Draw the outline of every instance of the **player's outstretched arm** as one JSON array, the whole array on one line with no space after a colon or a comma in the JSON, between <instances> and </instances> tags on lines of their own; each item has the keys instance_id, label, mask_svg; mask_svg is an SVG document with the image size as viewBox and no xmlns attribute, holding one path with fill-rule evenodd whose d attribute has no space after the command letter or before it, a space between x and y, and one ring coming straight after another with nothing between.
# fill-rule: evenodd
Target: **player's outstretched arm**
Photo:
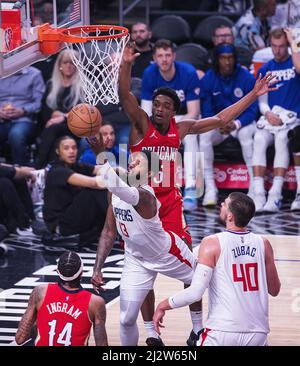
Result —
<instances>
[{"instance_id":1,"label":"player's outstretched arm","mask_svg":"<svg viewBox=\"0 0 300 366\"><path fill-rule=\"evenodd\" d=\"M29 340L31 332L36 320L37 316L38 305L45 291L45 285L41 285L34 288L31 294L29 299L27 308L21 319L15 336L15 340L18 345L21 345L28 340Z\"/></svg>"},{"instance_id":2,"label":"player's outstretched arm","mask_svg":"<svg viewBox=\"0 0 300 366\"><path fill-rule=\"evenodd\" d=\"M99 241L97 251L93 274L91 281L96 292L100 292L99 291L105 283L104 283L101 270L102 270L103 265L113 246L117 233L115 218L113 212L112 206L110 202L107 212L106 219Z\"/></svg>"},{"instance_id":3,"label":"player's outstretched arm","mask_svg":"<svg viewBox=\"0 0 300 366\"><path fill-rule=\"evenodd\" d=\"M259 76L252 90L245 96L237 102L229 107L223 110L216 115L210 118L207 118L194 121L183 121L178 124L178 127L181 139L188 134L200 134L216 128L224 127L233 120L234 120L252 104L258 97L267 93L274 90L278 90L278 87L271 87L276 82L275 78L276 76L269 73L262 78L261 73Z\"/></svg>"},{"instance_id":4,"label":"player's outstretched arm","mask_svg":"<svg viewBox=\"0 0 300 366\"><path fill-rule=\"evenodd\" d=\"M148 117L146 113L140 107L136 98L131 92L131 72L132 66L135 60L140 54L138 53L134 53L134 48L132 44L128 44L124 50L122 63L120 68L119 79L119 92L120 100L125 112L128 116L130 120L132 125L144 134L147 130L148 126L148 122L147 121Z\"/></svg>"}]
</instances>

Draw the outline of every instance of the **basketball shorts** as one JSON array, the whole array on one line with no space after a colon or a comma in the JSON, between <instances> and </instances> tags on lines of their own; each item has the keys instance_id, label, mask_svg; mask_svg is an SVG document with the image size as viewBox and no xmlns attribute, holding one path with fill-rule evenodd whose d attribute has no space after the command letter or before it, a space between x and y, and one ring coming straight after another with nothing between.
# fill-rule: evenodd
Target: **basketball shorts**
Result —
<instances>
[{"instance_id":1,"label":"basketball shorts","mask_svg":"<svg viewBox=\"0 0 300 366\"><path fill-rule=\"evenodd\" d=\"M132 256L130 253L126 252L126 245L125 248L125 255L120 287L123 290L132 290L127 293L134 293L134 290L148 290L153 289L154 282L158 273L162 274L181 281L186 284L190 284L192 280L193 274L197 264L197 261L193 254L188 247L176 234L169 232L170 246L168 252L155 258L148 260L141 255L141 257ZM135 300L134 298L126 300Z\"/></svg>"},{"instance_id":2,"label":"basketball shorts","mask_svg":"<svg viewBox=\"0 0 300 366\"><path fill-rule=\"evenodd\" d=\"M250 333L224 332L225 331L212 330L208 328L204 328L197 343L198 346L267 346L267 333L253 333L255 332Z\"/></svg>"},{"instance_id":3,"label":"basketball shorts","mask_svg":"<svg viewBox=\"0 0 300 366\"><path fill-rule=\"evenodd\" d=\"M179 188L175 187L167 191L155 191L155 195L160 202L161 206L159 210L159 216L162 222L163 228L167 231L171 231L176 234L190 245L192 244L192 239L187 225L185 219L183 211L183 202L181 192Z\"/></svg>"}]
</instances>

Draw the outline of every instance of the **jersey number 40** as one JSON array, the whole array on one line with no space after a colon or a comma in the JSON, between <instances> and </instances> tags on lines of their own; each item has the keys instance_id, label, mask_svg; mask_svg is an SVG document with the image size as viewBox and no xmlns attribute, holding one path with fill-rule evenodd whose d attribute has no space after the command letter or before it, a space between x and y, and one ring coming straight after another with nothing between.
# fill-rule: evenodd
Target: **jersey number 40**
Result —
<instances>
[{"instance_id":1,"label":"jersey number 40","mask_svg":"<svg viewBox=\"0 0 300 366\"><path fill-rule=\"evenodd\" d=\"M238 275L237 264L232 264L233 276L233 281L236 282L242 282L243 284L243 290L244 292L251 291L257 291L259 290L258 279L258 264L256 263L247 263L245 264L239 264L239 273Z\"/></svg>"}]
</instances>

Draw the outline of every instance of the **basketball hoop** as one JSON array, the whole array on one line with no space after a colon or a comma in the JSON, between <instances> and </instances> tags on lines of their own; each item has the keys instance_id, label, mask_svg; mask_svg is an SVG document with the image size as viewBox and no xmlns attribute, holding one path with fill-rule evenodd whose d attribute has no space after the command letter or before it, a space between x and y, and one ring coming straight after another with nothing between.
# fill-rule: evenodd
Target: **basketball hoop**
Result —
<instances>
[{"instance_id":1,"label":"basketball hoop","mask_svg":"<svg viewBox=\"0 0 300 366\"><path fill-rule=\"evenodd\" d=\"M69 50L72 60L78 70L82 82L85 95L85 102L89 104L96 105L100 102L106 105L110 103L119 104L118 87L118 79L120 66L122 59L123 52L129 38L128 29L122 26L108 25L94 25L69 28L55 29L48 26L42 25L39 31L40 48L42 53L47 54L53 54L59 51L64 44Z\"/></svg>"}]
</instances>

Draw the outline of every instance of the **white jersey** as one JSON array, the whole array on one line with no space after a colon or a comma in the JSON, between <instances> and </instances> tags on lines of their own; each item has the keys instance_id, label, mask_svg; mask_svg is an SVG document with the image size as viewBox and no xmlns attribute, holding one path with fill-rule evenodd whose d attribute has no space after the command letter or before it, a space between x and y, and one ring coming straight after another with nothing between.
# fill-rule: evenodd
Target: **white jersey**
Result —
<instances>
[{"instance_id":1,"label":"white jersey","mask_svg":"<svg viewBox=\"0 0 300 366\"><path fill-rule=\"evenodd\" d=\"M213 330L217 330L226 332L260 332L269 333L268 314L268 293L265 264L265 256L264 243L261 236L248 232L241 233L226 231L221 233L217 234L221 249L220 256L214 269L212 277L209 286L209 312L206 327Z\"/></svg>"},{"instance_id":2,"label":"white jersey","mask_svg":"<svg viewBox=\"0 0 300 366\"><path fill-rule=\"evenodd\" d=\"M159 201L157 199L157 213L152 219L145 219L140 216L133 206L125 202L115 195L113 193L112 198L113 211L116 221L117 229L125 243L125 252L130 254L138 258L142 258L146 260L152 259L160 256L168 252L171 246L171 237L164 230L158 214L160 205ZM148 185L141 187L143 188L151 193L155 197L154 190L149 186Z\"/></svg>"}]
</instances>

